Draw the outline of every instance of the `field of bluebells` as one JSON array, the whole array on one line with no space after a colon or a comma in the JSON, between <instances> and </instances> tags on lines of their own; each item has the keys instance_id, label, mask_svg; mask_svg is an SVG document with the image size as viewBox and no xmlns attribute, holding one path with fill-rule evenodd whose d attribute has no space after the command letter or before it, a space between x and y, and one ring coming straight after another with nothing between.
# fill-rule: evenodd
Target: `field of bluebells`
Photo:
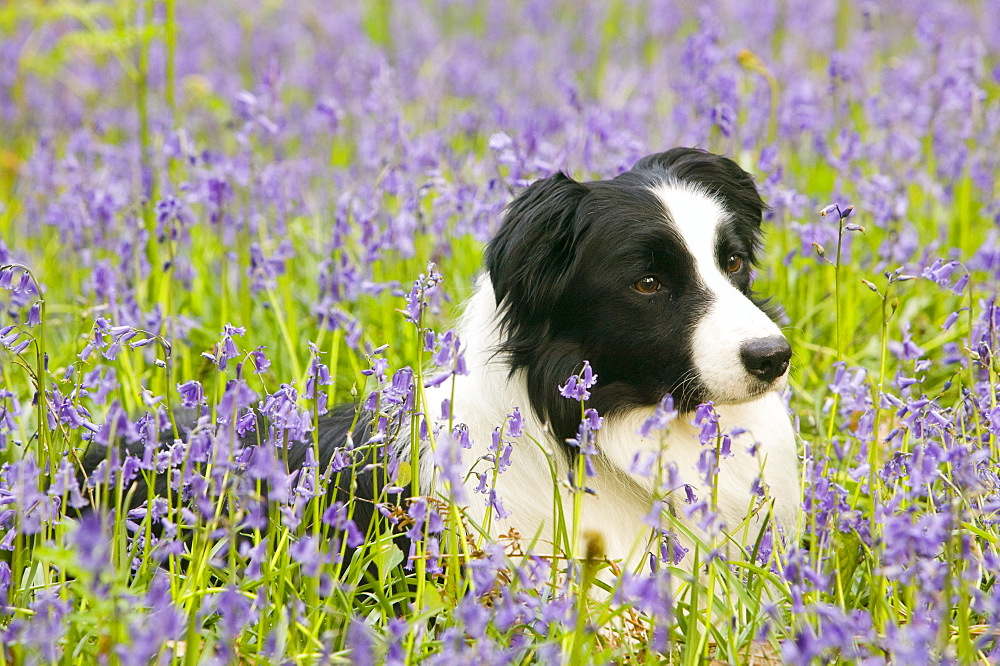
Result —
<instances>
[{"instance_id":1,"label":"field of bluebells","mask_svg":"<svg viewBox=\"0 0 1000 666\"><path fill-rule=\"evenodd\" d=\"M482 663L995 663L1000 657L1000 303L1000 5L994 0L962 2L835 0L552 2L547 0L266 2L78 1L0 3L0 663ZM505 204L529 181L561 169L579 179L613 176L647 153L691 144L730 155L754 174L769 205L767 255L756 285L784 309L781 324L795 351L788 403L800 432L804 498L799 540L768 534L747 553L705 546L699 577L684 574L672 552L599 594L599 553L524 554L518 541L488 542L452 498L415 498L408 464L382 459L388 477L375 530L362 535L352 519L353 504L332 503L325 490L357 452L343 451L321 470L311 448L317 419L335 403L362 402L381 412L370 447L379 447L405 421L420 435L422 385L462 371L461 342L448 330ZM502 465L524 445L508 423L473 502L490 502L503 519ZM79 464L88 446L128 442L135 456L117 449L86 479ZM285 472L289 447L309 447L301 473ZM147 504L136 500L138 479L166 490ZM415 539L409 554L393 545L393 529ZM253 432L255 408L269 417L267 432Z\"/></svg>"}]
</instances>

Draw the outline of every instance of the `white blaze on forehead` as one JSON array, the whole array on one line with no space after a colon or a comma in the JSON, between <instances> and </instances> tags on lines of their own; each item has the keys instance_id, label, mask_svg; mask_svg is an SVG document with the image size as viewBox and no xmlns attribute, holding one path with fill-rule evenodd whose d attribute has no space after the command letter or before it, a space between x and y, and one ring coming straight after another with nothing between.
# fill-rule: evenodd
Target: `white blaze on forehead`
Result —
<instances>
[{"instance_id":1,"label":"white blaze on forehead","mask_svg":"<svg viewBox=\"0 0 1000 666\"><path fill-rule=\"evenodd\" d=\"M663 183L651 188L666 208L669 217L695 261L696 269L707 286L715 290L715 277L726 279L718 268L715 250L717 230L725 220L726 214L723 208L715 199L696 187L684 184Z\"/></svg>"},{"instance_id":2,"label":"white blaze on forehead","mask_svg":"<svg viewBox=\"0 0 1000 666\"><path fill-rule=\"evenodd\" d=\"M761 383L748 373L741 359L741 347L747 341L781 334L777 326L741 292L734 286L718 263L716 248L719 234L729 214L717 199L695 186L667 182L650 188L666 208L670 223L677 231L693 259L699 280L712 294L714 299L707 312L700 318L692 337L692 355L701 383L708 391L712 400L724 403L742 402L760 394ZM780 388L785 379L779 378L773 388Z\"/></svg>"}]
</instances>

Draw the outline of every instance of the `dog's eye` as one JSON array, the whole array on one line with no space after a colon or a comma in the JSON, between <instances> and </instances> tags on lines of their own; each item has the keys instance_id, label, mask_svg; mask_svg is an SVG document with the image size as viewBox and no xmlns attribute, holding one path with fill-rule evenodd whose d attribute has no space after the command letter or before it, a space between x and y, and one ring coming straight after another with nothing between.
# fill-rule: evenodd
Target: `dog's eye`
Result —
<instances>
[{"instance_id":1,"label":"dog's eye","mask_svg":"<svg viewBox=\"0 0 1000 666\"><path fill-rule=\"evenodd\" d=\"M743 265L743 258L738 255L731 255L728 259L726 269L730 274L739 272Z\"/></svg>"},{"instance_id":2,"label":"dog's eye","mask_svg":"<svg viewBox=\"0 0 1000 666\"><path fill-rule=\"evenodd\" d=\"M661 284L659 280L652 276L647 276L637 281L632 285L635 290L643 294L651 294L660 290Z\"/></svg>"}]
</instances>

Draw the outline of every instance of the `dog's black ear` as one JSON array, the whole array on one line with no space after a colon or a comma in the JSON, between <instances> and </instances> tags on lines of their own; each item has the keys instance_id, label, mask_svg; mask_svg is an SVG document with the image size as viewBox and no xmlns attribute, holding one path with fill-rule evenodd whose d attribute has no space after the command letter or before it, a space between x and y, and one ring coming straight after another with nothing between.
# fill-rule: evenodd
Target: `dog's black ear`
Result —
<instances>
[{"instance_id":1,"label":"dog's black ear","mask_svg":"<svg viewBox=\"0 0 1000 666\"><path fill-rule=\"evenodd\" d=\"M498 306L506 301L507 313L505 323L517 322L522 324L550 311L566 285L574 255L574 244L577 233L576 211L589 188L561 173L533 183L508 206L498 232L485 250L485 264L490 276Z\"/></svg>"}]
</instances>

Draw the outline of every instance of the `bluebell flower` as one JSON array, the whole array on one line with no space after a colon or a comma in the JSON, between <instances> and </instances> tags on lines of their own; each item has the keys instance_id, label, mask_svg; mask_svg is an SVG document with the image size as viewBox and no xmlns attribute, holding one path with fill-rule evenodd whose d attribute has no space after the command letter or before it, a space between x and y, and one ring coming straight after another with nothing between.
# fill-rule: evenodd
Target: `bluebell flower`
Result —
<instances>
[{"instance_id":1,"label":"bluebell flower","mask_svg":"<svg viewBox=\"0 0 1000 666\"><path fill-rule=\"evenodd\" d=\"M256 399L256 394L243 379L235 379L227 382L222 398L219 403L218 409L219 419L231 424L240 414L242 410L250 406Z\"/></svg>"},{"instance_id":2,"label":"bluebell flower","mask_svg":"<svg viewBox=\"0 0 1000 666\"><path fill-rule=\"evenodd\" d=\"M375 650L375 636L373 630L359 617L352 614L347 624L345 640L345 646L353 663L358 664L376 664L378 660Z\"/></svg>"},{"instance_id":3,"label":"bluebell flower","mask_svg":"<svg viewBox=\"0 0 1000 666\"><path fill-rule=\"evenodd\" d=\"M675 533L668 531L662 531L661 535L660 560L667 564L678 565L689 551L681 543L678 537Z\"/></svg>"},{"instance_id":4,"label":"bluebell flower","mask_svg":"<svg viewBox=\"0 0 1000 666\"><path fill-rule=\"evenodd\" d=\"M584 456L585 473L588 478L597 475L592 458L600 452L596 446L596 433L603 425L603 418L599 416L596 410L589 408L584 410L584 415L575 438L566 439L566 443L575 448ZM571 481L571 485L575 485L573 481L575 470L571 467L569 471ZM593 492L588 488L583 488L588 492Z\"/></svg>"},{"instance_id":5,"label":"bluebell flower","mask_svg":"<svg viewBox=\"0 0 1000 666\"><path fill-rule=\"evenodd\" d=\"M394 373L390 384L386 386L383 392L383 397L389 404L401 406L404 410L409 408L413 405L415 397L415 388L413 380L414 376L413 370L409 366L401 368Z\"/></svg>"},{"instance_id":6,"label":"bluebell flower","mask_svg":"<svg viewBox=\"0 0 1000 666\"><path fill-rule=\"evenodd\" d=\"M9 564L4 560L0 560L0 605L6 606L8 602L10 582L11 582L11 569Z\"/></svg>"},{"instance_id":7,"label":"bluebell flower","mask_svg":"<svg viewBox=\"0 0 1000 666\"><path fill-rule=\"evenodd\" d=\"M723 137L730 137L737 122L736 113L731 106L725 103L720 103L713 106L710 111L710 117L711 121L719 130Z\"/></svg>"},{"instance_id":8,"label":"bluebell flower","mask_svg":"<svg viewBox=\"0 0 1000 666\"><path fill-rule=\"evenodd\" d=\"M281 241L275 251L269 256L265 256L264 251L259 242L255 241L250 244L250 265L247 270L247 274L251 279L251 290L256 293L267 288L274 288L277 277L284 274L286 270L286 262L295 257L295 250L290 240L286 238Z\"/></svg>"},{"instance_id":9,"label":"bluebell flower","mask_svg":"<svg viewBox=\"0 0 1000 666\"><path fill-rule=\"evenodd\" d=\"M496 543L490 542L485 544L483 554L470 560L467 565L469 569L472 586L471 590L473 597L482 597L492 592L499 581L498 576L500 570L506 567L503 555L503 547Z\"/></svg>"},{"instance_id":10,"label":"bluebell flower","mask_svg":"<svg viewBox=\"0 0 1000 666\"><path fill-rule=\"evenodd\" d=\"M476 600L491 590L495 581L495 570L487 578L485 585L481 582L473 588L473 594L467 594L457 605L454 612L456 617L461 623L465 634L474 637L484 637L491 616L489 610ZM484 559L477 559L470 562L470 566L482 564ZM483 567L472 567L475 581L476 572L483 571Z\"/></svg>"},{"instance_id":11,"label":"bluebell flower","mask_svg":"<svg viewBox=\"0 0 1000 666\"><path fill-rule=\"evenodd\" d=\"M707 446L702 449L695 467L706 485L712 485L712 481L719 472L719 457L716 453L713 447Z\"/></svg>"},{"instance_id":12,"label":"bluebell flower","mask_svg":"<svg viewBox=\"0 0 1000 666\"><path fill-rule=\"evenodd\" d=\"M190 221L190 214L183 202L172 195L168 194L164 198L157 201L154 207L156 222L156 234L158 242L163 242L167 240L176 241L180 239Z\"/></svg>"},{"instance_id":13,"label":"bluebell flower","mask_svg":"<svg viewBox=\"0 0 1000 666\"><path fill-rule=\"evenodd\" d=\"M699 440L702 445L715 444L715 440L719 437L720 433L719 426L719 416L714 407L714 403L710 401L697 406L692 424L698 428L699 432Z\"/></svg>"},{"instance_id":14,"label":"bluebell flower","mask_svg":"<svg viewBox=\"0 0 1000 666\"><path fill-rule=\"evenodd\" d=\"M644 438L649 438L654 431L666 430L673 421L677 418L678 413L674 408L674 403L672 395L667 394L657 405L652 415L646 418L639 430L639 434Z\"/></svg>"},{"instance_id":15,"label":"bluebell flower","mask_svg":"<svg viewBox=\"0 0 1000 666\"><path fill-rule=\"evenodd\" d=\"M580 401L584 401L589 399L591 395L589 389L596 383L598 376L594 374L589 362L585 360L583 364L583 369L580 374L574 375L568 378L566 384L559 387L560 392L563 397Z\"/></svg>"},{"instance_id":16,"label":"bluebell flower","mask_svg":"<svg viewBox=\"0 0 1000 666\"><path fill-rule=\"evenodd\" d=\"M499 519L505 519L510 517L511 513L505 508L501 497L498 496L495 488L490 488L488 492L488 497L486 500L486 505L490 508L495 511L496 515Z\"/></svg>"},{"instance_id":17,"label":"bluebell flower","mask_svg":"<svg viewBox=\"0 0 1000 666\"><path fill-rule=\"evenodd\" d=\"M510 467L511 461L511 457L513 450L513 446L506 442L503 447L500 455L497 460L497 472L502 473Z\"/></svg>"},{"instance_id":18,"label":"bluebell flower","mask_svg":"<svg viewBox=\"0 0 1000 666\"><path fill-rule=\"evenodd\" d=\"M522 436L523 432L523 417L522 417L518 407L514 407L513 412L508 417L508 435L514 438L518 438Z\"/></svg>"},{"instance_id":19,"label":"bluebell flower","mask_svg":"<svg viewBox=\"0 0 1000 666\"><path fill-rule=\"evenodd\" d=\"M406 651L404 647L403 642L409 632L409 626L406 619L400 617L390 619L387 626L388 632L388 648L383 663L387 666L404 666L406 663Z\"/></svg>"},{"instance_id":20,"label":"bluebell flower","mask_svg":"<svg viewBox=\"0 0 1000 666\"><path fill-rule=\"evenodd\" d=\"M649 452L637 451L634 455L629 468L629 472L636 475L648 478L652 476L655 464L656 464L660 455L656 452Z\"/></svg>"},{"instance_id":21,"label":"bluebell flower","mask_svg":"<svg viewBox=\"0 0 1000 666\"><path fill-rule=\"evenodd\" d=\"M104 446L113 446L114 442L119 440L129 443L140 441L140 434L135 424L129 417L116 399L110 406L104 423L94 440Z\"/></svg>"},{"instance_id":22,"label":"bluebell flower","mask_svg":"<svg viewBox=\"0 0 1000 666\"><path fill-rule=\"evenodd\" d=\"M434 452L435 465L446 482L455 502L460 505L468 503L468 498L465 488L465 477L468 471L463 467L461 450L471 448L467 426L456 426L451 433L438 438Z\"/></svg>"},{"instance_id":23,"label":"bluebell flower","mask_svg":"<svg viewBox=\"0 0 1000 666\"><path fill-rule=\"evenodd\" d=\"M23 339L18 342L14 342L7 346L10 351L13 355L19 355L24 352L27 348L35 340L26 334Z\"/></svg>"},{"instance_id":24,"label":"bluebell flower","mask_svg":"<svg viewBox=\"0 0 1000 666\"><path fill-rule=\"evenodd\" d=\"M264 347L261 346L250 352L249 356L254 368L254 372L258 374L262 374L268 371L271 367L271 363L263 352Z\"/></svg>"},{"instance_id":25,"label":"bluebell flower","mask_svg":"<svg viewBox=\"0 0 1000 666\"><path fill-rule=\"evenodd\" d=\"M210 598L209 607L221 616L220 626L223 637L229 640L236 639L247 624L255 620L252 611L252 602L238 589L231 587L227 587L216 593Z\"/></svg>"},{"instance_id":26,"label":"bluebell flower","mask_svg":"<svg viewBox=\"0 0 1000 666\"><path fill-rule=\"evenodd\" d=\"M904 321L901 325L902 341L898 342L894 341L889 341L888 346L891 352L901 360L915 360L921 358L924 353L923 349L913 342L909 323Z\"/></svg>"},{"instance_id":27,"label":"bluebell flower","mask_svg":"<svg viewBox=\"0 0 1000 666\"><path fill-rule=\"evenodd\" d=\"M866 380L868 372L863 368L856 368L850 369L843 363L838 362L833 365L836 369L834 379L829 385L830 391L841 397L841 410L844 412L861 411L868 408L871 400L869 393L869 386Z\"/></svg>"},{"instance_id":28,"label":"bluebell flower","mask_svg":"<svg viewBox=\"0 0 1000 666\"><path fill-rule=\"evenodd\" d=\"M111 557L111 543L101 516L95 512L87 512L81 517L71 538L73 549L77 562L88 575L92 577L92 583L96 586L102 574L111 569L113 565Z\"/></svg>"},{"instance_id":29,"label":"bluebell flower","mask_svg":"<svg viewBox=\"0 0 1000 666\"><path fill-rule=\"evenodd\" d=\"M235 327L228 323L224 327L221 340L216 346L215 362L217 363L220 371L224 371L229 360L240 355L233 339L234 336L241 336L245 334L246 329L242 327Z\"/></svg>"},{"instance_id":30,"label":"bluebell flower","mask_svg":"<svg viewBox=\"0 0 1000 666\"><path fill-rule=\"evenodd\" d=\"M316 538L311 535L307 534L300 537L289 546L289 555L291 559L298 563L302 569L303 574L309 577L314 577L318 573L319 569L323 562L321 553L317 547Z\"/></svg>"},{"instance_id":31,"label":"bluebell flower","mask_svg":"<svg viewBox=\"0 0 1000 666\"><path fill-rule=\"evenodd\" d=\"M833 203L824 207L819 211L821 216L824 217L836 212L839 220L847 219L854 211L854 205L849 205L844 208L840 207L839 203Z\"/></svg>"},{"instance_id":32,"label":"bluebell flower","mask_svg":"<svg viewBox=\"0 0 1000 666\"><path fill-rule=\"evenodd\" d=\"M306 441L314 426L309 412L297 405L298 392L290 384L281 384L278 390L266 397L260 408L261 413L270 419L269 429L273 436L273 440L280 444Z\"/></svg>"},{"instance_id":33,"label":"bluebell flower","mask_svg":"<svg viewBox=\"0 0 1000 666\"><path fill-rule=\"evenodd\" d=\"M30 604L31 621L13 626L9 635L16 636L16 640L5 640L4 643L18 644L29 651L28 654L35 654L43 661L53 663L58 661L61 655L58 649L68 628L66 617L71 611L70 600L63 599L57 592L45 590L39 593Z\"/></svg>"},{"instance_id":34,"label":"bluebell flower","mask_svg":"<svg viewBox=\"0 0 1000 666\"><path fill-rule=\"evenodd\" d=\"M329 506L325 511L321 519L323 523L343 532L346 534L346 542L349 547L355 548L361 545L364 541L364 537L353 520L348 517L348 506L342 502L336 501Z\"/></svg>"},{"instance_id":35,"label":"bluebell flower","mask_svg":"<svg viewBox=\"0 0 1000 666\"><path fill-rule=\"evenodd\" d=\"M185 408L194 408L199 407L205 402L204 391L200 383L196 380L189 380L183 383L177 384L177 390L181 397L181 405Z\"/></svg>"},{"instance_id":36,"label":"bluebell flower","mask_svg":"<svg viewBox=\"0 0 1000 666\"><path fill-rule=\"evenodd\" d=\"M406 298L406 306L405 315L408 321L416 323L420 321L425 307L429 304L436 294L443 277L437 270L433 263L428 263L427 272L419 275Z\"/></svg>"}]
</instances>

